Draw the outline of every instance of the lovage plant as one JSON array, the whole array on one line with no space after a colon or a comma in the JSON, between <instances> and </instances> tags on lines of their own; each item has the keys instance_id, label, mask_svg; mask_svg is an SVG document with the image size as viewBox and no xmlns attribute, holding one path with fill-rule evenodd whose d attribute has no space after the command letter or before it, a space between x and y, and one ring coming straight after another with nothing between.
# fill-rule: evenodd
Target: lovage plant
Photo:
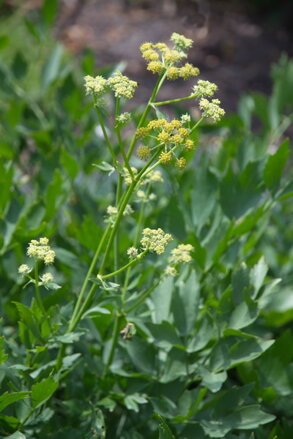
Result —
<instances>
[{"instance_id":1,"label":"lovage plant","mask_svg":"<svg viewBox=\"0 0 293 439\"><path fill-rule=\"evenodd\" d=\"M189 96L162 101L157 98L164 81L197 77L200 71L185 60L193 41L173 32L170 47L164 43L144 43L140 48L148 70L158 78L146 107L128 111L127 101L133 98L138 84L118 71L102 76L85 75L85 91L92 103L89 119L78 121L75 128L79 144L88 144L93 158L92 144L99 146L94 152L97 158L89 164L85 153L70 148L75 133L67 132L58 151L53 148L52 156L42 149L49 130L33 133L32 138L43 155L43 175L25 183L17 174L15 193L28 194L37 185L39 193L23 214L16 201L7 208L3 246L4 268L12 265L19 275L17 285L10 287L9 300L4 304L10 324L4 325L5 338L1 339L1 376L4 392L0 397L1 435L12 438L147 438L236 438L245 438L241 431L246 430L267 434L266 425L275 419L273 410L265 411L274 395L267 392L265 381L255 379L251 371L253 361L270 354L274 341L269 331L257 320L268 304L278 280L270 280L267 266L257 246L265 231L271 209L286 192L282 185L281 174L289 153L286 140L270 158L248 146L242 130L236 133L237 142L228 140L234 126L221 120L225 113L215 95L217 85L198 79ZM220 122L223 147L208 149L209 155L195 154L199 145L199 128L203 123L208 145L210 137L220 141L211 121ZM198 107L196 120L177 105L191 99ZM18 238L26 227L29 241L25 260ZM177 118L165 115L160 109L176 105ZM52 177L44 191L41 185L50 171ZM261 374L265 367L261 360L257 366ZM80 126L86 130L85 139L80 133ZM65 83L62 92L68 100ZM95 137L88 136L89 126Z\"/></svg>"}]
</instances>

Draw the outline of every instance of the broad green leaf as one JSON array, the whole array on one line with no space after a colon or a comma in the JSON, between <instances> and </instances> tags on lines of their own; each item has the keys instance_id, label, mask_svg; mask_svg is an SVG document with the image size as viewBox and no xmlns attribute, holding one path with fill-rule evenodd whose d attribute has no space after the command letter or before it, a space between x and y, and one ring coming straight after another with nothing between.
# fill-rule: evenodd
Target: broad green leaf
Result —
<instances>
[{"instance_id":1,"label":"broad green leaf","mask_svg":"<svg viewBox=\"0 0 293 439\"><path fill-rule=\"evenodd\" d=\"M147 326L154 340L155 345L162 348L169 349L174 345L180 345L181 343L180 337L179 337L175 327L170 322L164 321L160 324L147 323Z\"/></svg>"},{"instance_id":2,"label":"broad green leaf","mask_svg":"<svg viewBox=\"0 0 293 439\"><path fill-rule=\"evenodd\" d=\"M173 348L172 350L168 352L167 357L163 364L162 371L162 375L158 380L163 383L167 383L175 380L178 378L183 377L186 373L187 361L187 357L185 352L177 348Z\"/></svg>"},{"instance_id":3,"label":"broad green leaf","mask_svg":"<svg viewBox=\"0 0 293 439\"><path fill-rule=\"evenodd\" d=\"M25 399L30 395L30 392L26 391L22 391L22 392L9 393L7 392L1 395L0 398L0 411L1 411L6 407L12 404L17 401Z\"/></svg>"},{"instance_id":4,"label":"broad green leaf","mask_svg":"<svg viewBox=\"0 0 293 439\"><path fill-rule=\"evenodd\" d=\"M173 278L169 277L156 288L151 295L152 301L154 304L155 311L154 312L154 323L160 323L166 319L168 322L169 317L173 291Z\"/></svg>"},{"instance_id":5,"label":"broad green leaf","mask_svg":"<svg viewBox=\"0 0 293 439\"><path fill-rule=\"evenodd\" d=\"M196 322L199 303L199 299L200 289L199 282L195 271L192 271L188 279L183 282L183 280L181 280L178 286L175 290L172 307L172 311L174 316L175 323L181 335L187 335L193 330L195 321Z\"/></svg>"},{"instance_id":6,"label":"broad green leaf","mask_svg":"<svg viewBox=\"0 0 293 439\"><path fill-rule=\"evenodd\" d=\"M57 389L58 387L58 383L52 378L50 377L32 386L32 391L31 395L32 403L32 408L36 408L39 407L45 403L54 393Z\"/></svg>"},{"instance_id":7,"label":"broad green leaf","mask_svg":"<svg viewBox=\"0 0 293 439\"><path fill-rule=\"evenodd\" d=\"M254 322L258 316L259 312L258 308L257 303L250 300L246 300L248 301L239 303L233 311L230 318L228 325L229 328L237 329L241 329L248 326Z\"/></svg>"},{"instance_id":8,"label":"broad green leaf","mask_svg":"<svg viewBox=\"0 0 293 439\"><path fill-rule=\"evenodd\" d=\"M181 209L178 207L178 203L175 196L171 196L168 204L165 208L161 213L158 219L158 221L162 226L163 229L169 232L180 241L184 241L186 238L186 230L184 217Z\"/></svg>"},{"instance_id":9,"label":"broad green leaf","mask_svg":"<svg viewBox=\"0 0 293 439\"><path fill-rule=\"evenodd\" d=\"M135 337L129 342L125 343L125 348L135 368L142 373L152 376L155 369L156 354L156 349L151 345L141 338Z\"/></svg>"},{"instance_id":10,"label":"broad green leaf","mask_svg":"<svg viewBox=\"0 0 293 439\"><path fill-rule=\"evenodd\" d=\"M283 170L288 159L289 155L289 141L287 138L279 147L275 154L271 155L268 159L264 171L264 181L267 188L274 191L278 188Z\"/></svg>"},{"instance_id":11,"label":"broad green leaf","mask_svg":"<svg viewBox=\"0 0 293 439\"><path fill-rule=\"evenodd\" d=\"M203 226L208 219L215 205L216 201L216 194L217 184L215 176L210 172L206 164L197 168L195 173L194 180L194 186L191 193L192 213L192 219L195 226L196 226L197 234L199 234Z\"/></svg>"},{"instance_id":12,"label":"broad green leaf","mask_svg":"<svg viewBox=\"0 0 293 439\"><path fill-rule=\"evenodd\" d=\"M225 371L217 373L211 372L209 370L202 366L199 367L199 372L202 378L202 385L207 387L210 391L214 393L219 391L226 380L227 378L227 374Z\"/></svg>"}]
</instances>

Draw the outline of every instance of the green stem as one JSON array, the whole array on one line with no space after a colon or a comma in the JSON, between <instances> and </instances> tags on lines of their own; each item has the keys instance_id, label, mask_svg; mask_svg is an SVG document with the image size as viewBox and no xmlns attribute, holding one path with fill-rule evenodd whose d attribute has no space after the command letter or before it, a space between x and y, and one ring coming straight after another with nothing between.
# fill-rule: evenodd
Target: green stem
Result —
<instances>
[{"instance_id":1,"label":"green stem","mask_svg":"<svg viewBox=\"0 0 293 439\"><path fill-rule=\"evenodd\" d=\"M83 283L82 287L77 300L72 316L69 322L68 332L72 332L72 326L74 321L75 323L76 316L79 312L79 309L82 302L84 296L86 292L90 276L91 276L93 271L95 267L99 256L109 234L111 229L111 225L108 225L104 232L96 251Z\"/></svg>"},{"instance_id":2,"label":"green stem","mask_svg":"<svg viewBox=\"0 0 293 439\"><path fill-rule=\"evenodd\" d=\"M106 144L109 150L113 160L114 165L115 164L117 159L115 153L113 149L107 133L103 120L100 109L97 104L95 99L95 107L98 119L101 127Z\"/></svg>"},{"instance_id":3,"label":"green stem","mask_svg":"<svg viewBox=\"0 0 293 439\"><path fill-rule=\"evenodd\" d=\"M128 263L123 266L119 269L113 272L106 275L100 276L100 277L102 280L107 279L121 273L127 269L135 265L144 257L148 250L145 250L136 257L136 258L132 260Z\"/></svg>"},{"instance_id":4,"label":"green stem","mask_svg":"<svg viewBox=\"0 0 293 439\"><path fill-rule=\"evenodd\" d=\"M196 123L191 130L189 134L189 135L193 133L200 124L204 119L204 117L201 117Z\"/></svg>"},{"instance_id":5,"label":"green stem","mask_svg":"<svg viewBox=\"0 0 293 439\"><path fill-rule=\"evenodd\" d=\"M122 198L118 207L118 212L116 220L111 230L107 245L99 271L99 275L102 275L110 249L111 249L112 244L123 215L123 213L130 198L141 178L157 166L158 162L156 164L149 168L151 164L159 154L160 150L158 150L147 163L144 167L138 174L129 187L126 193L123 198Z\"/></svg>"},{"instance_id":6,"label":"green stem","mask_svg":"<svg viewBox=\"0 0 293 439\"><path fill-rule=\"evenodd\" d=\"M116 98L115 109L115 120L116 124L115 125L115 129L118 141L119 148L124 161L124 163L130 174L133 179L134 177L133 172L129 164L129 159L125 154L123 142L121 137L120 126L117 122L117 119L120 113L120 99L118 98Z\"/></svg>"},{"instance_id":7,"label":"green stem","mask_svg":"<svg viewBox=\"0 0 293 439\"><path fill-rule=\"evenodd\" d=\"M110 350L107 361L105 365L103 373L103 378L107 375L109 368L112 362L116 346L118 341L119 333L119 324L122 317L118 312L116 312L113 329L112 338L112 342Z\"/></svg>"},{"instance_id":8,"label":"green stem","mask_svg":"<svg viewBox=\"0 0 293 439\"><path fill-rule=\"evenodd\" d=\"M191 95L186 97L169 100L165 101L151 103L153 104L151 105L155 107L159 106L166 105L174 103L181 102L186 100L190 100L195 98L199 96L198 94L193 94Z\"/></svg>"},{"instance_id":9,"label":"green stem","mask_svg":"<svg viewBox=\"0 0 293 439\"><path fill-rule=\"evenodd\" d=\"M39 283L39 277L38 264L38 260L37 262L36 260L34 269L35 279L35 283L36 299L39 306L44 316L46 317L46 313L40 292Z\"/></svg>"},{"instance_id":10,"label":"green stem","mask_svg":"<svg viewBox=\"0 0 293 439\"><path fill-rule=\"evenodd\" d=\"M135 237L133 242L133 246L136 247L138 243L139 236L141 231L145 206L145 202L142 202L139 214L136 231ZM126 272L122 293L122 303L124 303L128 284L131 272L131 267L130 265ZM150 190L150 186L149 184L146 193L146 197L148 197Z\"/></svg>"},{"instance_id":11,"label":"green stem","mask_svg":"<svg viewBox=\"0 0 293 439\"><path fill-rule=\"evenodd\" d=\"M162 279L161 278L150 288L138 299L136 303L135 303L131 306L125 311L127 314L133 310L137 307L142 303L143 303L148 296L155 290L160 283Z\"/></svg>"},{"instance_id":12,"label":"green stem","mask_svg":"<svg viewBox=\"0 0 293 439\"><path fill-rule=\"evenodd\" d=\"M159 77L155 86L153 90L152 94L138 123L137 128L138 129L142 126L155 99L166 77L167 72L166 72L161 76ZM128 160L132 154L134 148L136 143L137 138L136 137L136 133L134 133L134 135L130 144L129 149L127 155Z\"/></svg>"}]
</instances>

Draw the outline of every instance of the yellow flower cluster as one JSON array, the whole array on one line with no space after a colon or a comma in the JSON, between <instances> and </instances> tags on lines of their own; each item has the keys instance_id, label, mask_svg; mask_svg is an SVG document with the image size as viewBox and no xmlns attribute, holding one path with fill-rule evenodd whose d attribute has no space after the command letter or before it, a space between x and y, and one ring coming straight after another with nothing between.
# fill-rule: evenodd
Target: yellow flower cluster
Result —
<instances>
[{"instance_id":1,"label":"yellow flower cluster","mask_svg":"<svg viewBox=\"0 0 293 439\"><path fill-rule=\"evenodd\" d=\"M153 149L159 146L164 146L164 150L161 152L159 157L162 164L169 164L173 159L174 154L173 153L174 148L180 147L184 151L190 151L196 147L194 141L188 138L190 131L184 124L187 120L186 116L183 121L175 119L169 122L164 119L159 119L150 121L147 126L138 129L136 135L138 138L145 138L149 136L156 139L159 145L153 147ZM138 148L138 156L143 159L149 157L151 150L148 146L142 146ZM186 160L182 157L176 160L176 164L181 170L186 166Z\"/></svg>"},{"instance_id":2,"label":"yellow flower cluster","mask_svg":"<svg viewBox=\"0 0 293 439\"><path fill-rule=\"evenodd\" d=\"M187 56L187 51L192 45L194 41L174 32L170 38L174 45L171 49L164 43L157 43L155 44L150 42L142 44L140 48L143 58L148 62L147 69L148 70L154 73L161 74L166 71L166 78L173 80L179 78L188 79L197 76L200 70L189 63L185 63L184 65L180 65Z\"/></svg>"},{"instance_id":3,"label":"yellow flower cluster","mask_svg":"<svg viewBox=\"0 0 293 439\"><path fill-rule=\"evenodd\" d=\"M99 76L93 77L89 75L88 75L84 77L85 82L86 94L90 94L92 93L96 95L96 96L100 96L106 92L107 82L108 81L101 76Z\"/></svg>"},{"instance_id":4,"label":"yellow flower cluster","mask_svg":"<svg viewBox=\"0 0 293 439\"><path fill-rule=\"evenodd\" d=\"M217 85L208 81L202 80L198 80L197 85L196 84L193 88L193 93L196 94L201 97L212 97L217 90L218 89Z\"/></svg>"},{"instance_id":5,"label":"yellow flower cluster","mask_svg":"<svg viewBox=\"0 0 293 439\"><path fill-rule=\"evenodd\" d=\"M153 251L158 254L162 254L164 252L167 245L172 239L172 238L171 234L167 234L161 229L155 229L145 228L143 231L143 236L140 242L143 249Z\"/></svg>"},{"instance_id":6,"label":"yellow flower cluster","mask_svg":"<svg viewBox=\"0 0 293 439\"><path fill-rule=\"evenodd\" d=\"M171 251L171 255L167 261L171 264L183 263L187 263L191 261L192 259L190 252L194 250L193 246L189 244L181 244Z\"/></svg>"},{"instance_id":7,"label":"yellow flower cluster","mask_svg":"<svg viewBox=\"0 0 293 439\"><path fill-rule=\"evenodd\" d=\"M220 107L221 102L217 99L213 99L212 102L205 98L202 98L199 103L199 106L202 111L202 116L207 118L211 118L215 121L219 121L225 114L225 110Z\"/></svg>"},{"instance_id":8,"label":"yellow flower cluster","mask_svg":"<svg viewBox=\"0 0 293 439\"><path fill-rule=\"evenodd\" d=\"M151 154L151 148L148 146L142 145L138 147L137 152L137 156L142 160L146 160L150 158Z\"/></svg>"},{"instance_id":9,"label":"yellow flower cluster","mask_svg":"<svg viewBox=\"0 0 293 439\"><path fill-rule=\"evenodd\" d=\"M55 253L48 244L49 242L48 238L43 237L39 239L39 241L35 240L31 240L28 247L27 251L27 255L36 259L43 260L45 264L50 264L54 262L55 257Z\"/></svg>"},{"instance_id":10,"label":"yellow flower cluster","mask_svg":"<svg viewBox=\"0 0 293 439\"><path fill-rule=\"evenodd\" d=\"M107 80L100 76L93 77L89 75L85 76L85 86L87 94L93 94L94 96L99 98L106 93L109 88L113 91L116 97L120 98L131 99L133 96L137 87L137 82L131 80L120 72L115 72L112 77ZM122 121L125 122L125 120Z\"/></svg>"},{"instance_id":11,"label":"yellow flower cluster","mask_svg":"<svg viewBox=\"0 0 293 439\"><path fill-rule=\"evenodd\" d=\"M127 76L123 76L121 72L115 72L113 76L112 77L108 79L107 83L109 86L114 92L115 96L121 98L130 99L134 96L135 90L137 86L137 82L130 80Z\"/></svg>"}]
</instances>

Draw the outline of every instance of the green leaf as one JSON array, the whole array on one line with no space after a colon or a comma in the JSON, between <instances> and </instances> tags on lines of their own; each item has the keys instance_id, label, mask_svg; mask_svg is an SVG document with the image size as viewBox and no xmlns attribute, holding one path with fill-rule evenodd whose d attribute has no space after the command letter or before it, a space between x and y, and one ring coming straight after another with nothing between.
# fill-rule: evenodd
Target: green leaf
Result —
<instances>
[{"instance_id":1,"label":"green leaf","mask_svg":"<svg viewBox=\"0 0 293 439\"><path fill-rule=\"evenodd\" d=\"M45 22L47 26L51 26L53 23L58 11L58 0L44 0L42 10L42 15Z\"/></svg>"},{"instance_id":2,"label":"green leaf","mask_svg":"<svg viewBox=\"0 0 293 439\"><path fill-rule=\"evenodd\" d=\"M279 147L275 154L271 155L268 159L264 171L264 181L267 188L275 192L277 188L278 189L283 170L285 166L289 156L289 139L286 139Z\"/></svg>"},{"instance_id":3,"label":"green leaf","mask_svg":"<svg viewBox=\"0 0 293 439\"><path fill-rule=\"evenodd\" d=\"M45 196L46 214L46 219L50 219L54 216L56 211L63 201L65 197L64 184L64 178L61 173L59 169L56 169L54 173L53 179L49 185L46 192Z\"/></svg>"},{"instance_id":4,"label":"green leaf","mask_svg":"<svg viewBox=\"0 0 293 439\"><path fill-rule=\"evenodd\" d=\"M248 326L254 322L258 316L259 312L258 308L257 303L250 300L248 300L245 302L239 303L233 311L231 315L230 320L228 324L229 328L237 329L241 329Z\"/></svg>"},{"instance_id":5,"label":"green leaf","mask_svg":"<svg viewBox=\"0 0 293 439\"><path fill-rule=\"evenodd\" d=\"M213 372L211 372L203 366L199 366L199 372L202 378L202 385L207 387L210 391L214 393L219 391L226 380L227 378L227 374L225 371L217 373Z\"/></svg>"},{"instance_id":6,"label":"green leaf","mask_svg":"<svg viewBox=\"0 0 293 439\"><path fill-rule=\"evenodd\" d=\"M180 349L174 348L170 351L169 351L166 359L163 364L162 371L162 375L159 380L163 383L167 383L173 381L174 381L178 378L185 376L187 364L186 365L187 358L186 353Z\"/></svg>"},{"instance_id":7,"label":"green leaf","mask_svg":"<svg viewBox=\"0 0 293 439\"><path fill-rule=\"evenodd\" d=\"M32 403L32 408L36 408L39 407L45 403L54 393L57 389L58 387L58 383L52 378L50 377L32 386L32 391L31 395Z\"/></svg>"},{"instance_id":8,"label":"green leaf","mask_svg":"<svg viewBox=\"0 0 293 439\"><path fill-rule=\"evenodd\" d=\"M22 52L17 52L13 60L12 66L11 69L16 79L22 79L26 74L28 69L26 60L23 55Z\"/></svg>"},{"instance_id":9,"label":"green leaf","mask_svg":"<svg viewBox=\"0 0 293 439\"><path fill-rule=\"evenodd\" d=\"M196 226L197 234L199 234L202 228L208 219L212 212L214 208L216 202L216 198L217 182L215 176L208 170L207 164L203 164L202 166L197 167L194 177L194 183L191 194L192 218L193 224Z\"/></svg>"},{"instance_id":10,"label":"green leaf","mask_svg":"<svg viewBox=\"0 0 293 439\"><path fill-rule=\"evenodd\" d=\"M258 292L262 286L264 282L266 275L268 271L268 267L263 257L262 257L255 266L251 269L250 276L251 282L254 287L255 291L253 298L255 298Z\"/></svg>"},{"instance_id":11,"label":"green leaf","mask_svg":"<svg viewBox=\"0 0 293 439\"><path fill-rule=\"evenodd\" d=\"M130 342L125 344L125 348L134 366L141 372L148 375L152 376L155 369L156 350L152 345L148 344L145 340L135 337Z\"/></svg>"},{"instance_id":12,"label":"green leaf","mask_svg":"<svg viewBox=\"0 0 293 439\"><path fill-rule=\"evenodd\" d=\"M144 395L136 393L133 394L129 395L127 395L124 399L124 403L128 410L132 410L136 412L139 412L139 405L147 403L148 401Z\"/></svg>"},{"instance_id":13,"label":"green leaf","mask_svg":"<svg viewBox=\"0 0 293 439\"><path fill-rule=\"evenodd\" d=\"M26 391L24 391L20 392L10 393L6 392L0 396L0 411L1 411L6 407L12 404L17 401L25 399L30 395L30 392Z\"/></svg>"},{"instance_id":14,"label":"green leaf","mask_svg":"<svg viewBox=\"0 0 293 439\"><path fill-rule=\"evenodd\" d=\"M4 341L4 337L0 337L0 365L6 361L8 357L8 356L5 352L4 348L3 347Z\"/></svg>"},{"instance_id":15,"label":"green leaf","mask_svg":"<svg viewBox=\"0 0 293 439\"><path fill-rule=\"evenodd\" d=\"M179 288L176 288L173 300L172 309L173 314L176 325L180 332L180 334L184 336L189 334L194 328L194 324L197 318L197 315L199 303L199 292L200 294L199 282L195 271L192 271L191 275L183 283L182 279L179 284Z\"/></svg>"},{"instance_id":16,"label":"green leaf","mask_svg":"<svg viewBox=\"0 0 293 439\"><path fill-rule=\"evenodd\" d=\"M41 80L43 91L44 89L44 93L50 85L55 81L60 73L60 67L61 61L63 54L63 47L59 44L57 45L56 45L48 60L45 64L43 68ZM50 3L50 0L48 0L47 3Z\"/></svg>"},{"instance_id":17,"label":"green leaf","mask_svg":"<svg viewBox=\"0 0 293 439\"><path fill-rule=\"evenodd\" d=\"M159 439L175 439L175 438L170 429L167 423L163 417L158 414L153 415L160 421L159 426Z\"/></svg>"},{"instance_id":18,"label":"green leaf","mask_svg":"<svg viewBox=\"0 0 293 439\"><path fill-rule=\"evenodd\" d=\"M7 436L6 435L6 439L26 439L26 436L22 433L19 431L16 432L11 435Z\"/></svg>"},{"instance_id":19,"label":"green leaf","mask_svg":"<svg viewBox=\"0 0 293 439\"><path fill-rule=\"evenodd\" d=\"M170 310L172 298L173 288L173 278L169 277L156 288L153 292L151 296L155 309L154 319L154 323L160 323L165 320L169 319Z\"/></svg>"}]
</instances>

